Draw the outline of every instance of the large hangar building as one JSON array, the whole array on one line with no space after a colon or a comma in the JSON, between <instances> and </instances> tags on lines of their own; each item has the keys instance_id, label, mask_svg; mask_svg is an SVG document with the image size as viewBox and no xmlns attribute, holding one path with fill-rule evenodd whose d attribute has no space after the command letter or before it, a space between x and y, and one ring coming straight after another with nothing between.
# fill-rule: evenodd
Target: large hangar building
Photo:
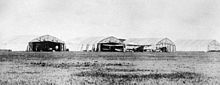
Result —
<instances>
[{"instance_id":1,"label":"large hangar building","mask_svg":"<svg viewBox=\"0 0 220 85\"><path fill-rule=\"evenodd\" d=\"M127 39L125 42L126 46L126 50L129 51L134 51L141 52L148 51L153 52L157 51L162 52L175 52L176 50L176 44L175 46L174 42L167 38L129 38L131 39Z\"/></svg>"},{"instance_id":2,"label":"large hangar building","mask_svg":"<svg viewBox=\"0 0 220 85\"><path fill-rule=\"evenodd\" d=\"M218 41L214 40L176 40L175 42L177 46L177 51L200 51L209 52L213 52L220 51L220 43Z\"/></svg>"},{"instance_id":3,"label":"large hangar building","mask_svg":"<svg viewBox=\"0 0 220 85\"><path fill-rule=\"evenodd\" d=\"M125 44L124 46L123 40L112 36L108 37L92 37L81 40L83 41L79 43L80 48L79 46L80 51L93 52L123 52L124 50Z\"/></svg>"},{"instance_id":4,"label":"large hangar building","mask_svg":"<svg viewBox=\"0 0 220 85\"><path fill-rule=\"evenodd\" d=\"M35 52L42 51L66 51L66 47L64 41L61 40L53 36L49 35L44 35L39 37L38 37L34 39L29 42L27 47L27 51L37 51Z\"/></svg>"}]
</instances>

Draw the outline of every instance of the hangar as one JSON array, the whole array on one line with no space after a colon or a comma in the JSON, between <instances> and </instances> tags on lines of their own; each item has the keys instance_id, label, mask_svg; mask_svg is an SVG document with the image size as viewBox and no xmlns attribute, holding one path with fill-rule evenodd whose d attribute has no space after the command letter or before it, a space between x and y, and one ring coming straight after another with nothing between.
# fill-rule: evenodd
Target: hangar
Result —
<instances>
[{"instance_id":1,"label":"hangar","mask_svg":"<svg viewBox=\"0 0 220 85\"><path fill-rule=\"evenodd\" d=\"M123 52L124 50L125 44L124 46L123 39L119 39L115 37L111 36L109 37L92 37L81 40L83 41L79 43L80 48L78 48L82 51L91 52Z\"/></svg>"},{"instance_id":2,"label":"hangar","mask_svg":"<svg viewBox=\"0 0 220 85\"><path fill-rule=\"evenodd\" d=\"M45 35L35 38L29 42L27 47L27 51L65 51L66 49L66 47L64 41L61 40L53 36L49 35Z\"/></svg>"},{"instance_id":3,"label":"hangar","mask_svg":"<svg viewBox=\"0 0 220 85\"><path fill-rule=\"evenodd\" d=\"M220 51L220 43L218 41L214 40L176 40L175 42L177 47L177 51L202 51L207 52Z\"/></svg>"},{"instance_id":4,"label":"hangar","mask_svg":"<svg viewBox=\"0 0 220 85\"><path fill-rule=\"evenodd\" d=\"M174 42L167 38L129 38L131 39L127 39L125 42L126 46L126 50L129 51L136 51L141 52L148 51L153 52L157 51L162 52L175 52L176 50L176 44L175 46Z\"/></svg>"}]
</instances>

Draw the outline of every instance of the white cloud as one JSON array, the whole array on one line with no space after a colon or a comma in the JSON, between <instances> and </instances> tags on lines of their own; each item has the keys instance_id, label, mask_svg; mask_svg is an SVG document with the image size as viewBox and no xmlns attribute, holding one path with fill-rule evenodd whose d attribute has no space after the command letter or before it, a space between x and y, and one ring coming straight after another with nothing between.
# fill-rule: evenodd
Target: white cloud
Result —
<instances>
[{"instance_id":1,"label":"white cloud","mask_svg":"<svg viewBox=\"0 0 220 85\"><path fill-rule=\"evenodd\" d=\"M219 22L220 18L219 7L219 0L155 0L110 0L106 1L102 0L63 0L65 1L57 0L36 0L32 1L22 0L0 0L0 2L5 4L0 4L0 25L2 29L1 34L5 36L13 36L21 34L35 34L39 35L44 34L50 34L55 35L62 38L72 38L82 36L100 36L113 35L121 37L160 37L183 38L218 38L215 36L219 36Z\"/></svg>"}]
</instances>

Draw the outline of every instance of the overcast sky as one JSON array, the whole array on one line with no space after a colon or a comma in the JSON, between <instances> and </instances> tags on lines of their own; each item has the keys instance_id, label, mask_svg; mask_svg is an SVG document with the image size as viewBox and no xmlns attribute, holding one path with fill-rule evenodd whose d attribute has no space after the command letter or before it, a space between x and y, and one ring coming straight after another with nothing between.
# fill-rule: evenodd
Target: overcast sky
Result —
<instances>
[{"instance_id":1,"label":"overcast sky","mask_svg":"<svg viewBox=\"0 0 220 85\"><path fill-rule=\"evenodd\" d=\"M20 35L40 35L49 34L60 38L66 40L72 38L86 36L111 36L111 35L122 38L137 37L167 37L173 39L183 38L198 39L208 39L208 38L220 40L220 0L0 0L0 34L1 38L5 38Z\"/></svg>"}]
</instances>

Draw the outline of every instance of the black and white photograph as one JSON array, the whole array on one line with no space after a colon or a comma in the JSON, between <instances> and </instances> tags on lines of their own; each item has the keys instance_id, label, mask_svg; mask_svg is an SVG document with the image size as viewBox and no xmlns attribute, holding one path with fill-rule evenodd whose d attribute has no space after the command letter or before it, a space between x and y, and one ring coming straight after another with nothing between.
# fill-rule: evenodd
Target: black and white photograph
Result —
<instances>
[{"instance_id":1,"label":"black and white photograph","mask_svg":"<svg viewBox=\"0 0 220 85\"><path fill-rule=\"evenodd\" d=\"M0 85L220 85L220 0L0 0Z\"/></svg>"}]
</instances>

